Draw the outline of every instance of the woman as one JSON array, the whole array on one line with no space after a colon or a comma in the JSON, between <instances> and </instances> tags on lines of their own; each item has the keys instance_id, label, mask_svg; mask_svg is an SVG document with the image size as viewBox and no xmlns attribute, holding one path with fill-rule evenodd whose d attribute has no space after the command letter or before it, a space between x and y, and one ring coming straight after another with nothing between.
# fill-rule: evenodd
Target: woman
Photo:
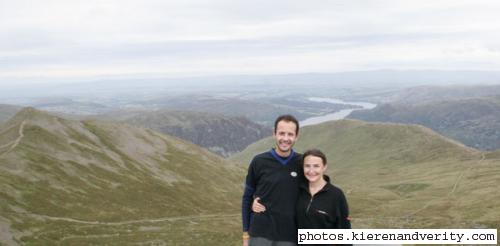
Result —
<instances>
[{"instance_id":1,"label":"woman","mask_svg":"<svg viewBox=\"0 0 500 246\"><path fill-rule=\"evenodd\" d=\"M298 228L305 229L351 229L347 202L342 190L330 183L330 179L325 173L327 166L327 160L325 155L318 149L312 149L307 151L303 155L303 164L304 176L308 182L302 185L298 200L296 206L296 212Z\"/></svg>"},{"instance_id":2,"label":"woman","mask_svg":"<svg viewBox=\"0 0 500 246\"><path fill-rule=\"evenodd\" d=\"M346 199L342 190L330 183L330 178L324 173L327 169L327 158L320 150L316 149L307 150L303 155L303 170L306 181L299 187L301 188L296 206L296 216L298 228L303 229L351 229L348 207ZM251 207L254 212L263 212L267 209L260 203L258 197Z\"/></svg>"}]
</instances>

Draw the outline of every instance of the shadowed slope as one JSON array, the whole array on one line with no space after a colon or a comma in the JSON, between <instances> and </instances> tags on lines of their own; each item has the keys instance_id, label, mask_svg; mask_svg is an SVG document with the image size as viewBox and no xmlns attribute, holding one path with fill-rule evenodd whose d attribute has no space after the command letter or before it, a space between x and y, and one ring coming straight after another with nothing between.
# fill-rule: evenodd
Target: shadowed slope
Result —
<instances>
[{"instance_id":1,"label":"shadowed slope","mask_svg":"<svg viewBox=\"0 0 500 246\"><path fill-rule=\"evenodd\" d=\"M445 136L461 142L468 146L483 150L494 150L500 148L500 96L491 97L459 99L444 101L435 101L409 105L401 102L396 102L392 104L383 104L371 110L357 111L352 113L349 117L360 120L382 122L392 122L410 124L419 124L428 127Z\"/></svg>"},{"instance_id":2,"label":"shadowed slope","mask_svg":"<svg viewBox=\"0 0 500 246\"><path fill-rule=\"evenodd\" d=\"M120 110L111 112L105 115L95 116L102 119L109 119L128 123L136 126L145 127L190 141L222 156L227 157L242 150L250 144L271 134L271 129L253 122L243 117L231 117L218 114L189 111L169 110L164 109L155 111L137 110Z\"/></svg>"}]
</instances>

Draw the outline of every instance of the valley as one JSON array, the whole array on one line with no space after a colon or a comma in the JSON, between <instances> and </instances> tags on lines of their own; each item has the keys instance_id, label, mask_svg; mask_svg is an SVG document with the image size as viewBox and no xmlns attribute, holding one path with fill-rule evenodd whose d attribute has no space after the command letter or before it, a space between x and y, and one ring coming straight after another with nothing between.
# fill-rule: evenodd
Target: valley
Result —
<instances>
[{"instance_id":1,"label":"valley","mask_svg":"<svg viewBox=\"0 0 500 246\"><path fill-rule=\"evenodd\" d=\"M19 105L0 106L0 236L0 244L56 244L79 245L97 244L214 245L241 245L240 203L247 166L253 155L273 148L272 131L274 118L279 114L290 113L296 115L302 124L296 149L300 152L316 147L325 151L329 161L328 173L335 184L344 190L348 199L354 228L500 228L500 195L496 189L500 181L500 155L498 149L498 96L496 86L439 86L407 87L395 84L374 86L369 83L357 88L343 84L318 83L315 89L297 81L288 91L280 91L280 82L270 83L267 87L249 82L241 88L228 86L222 89L206 89L171 91L159 90L153 94L148 86L135 88L145 93L133 95L124 89L116 95L104 89L92 96L81 94L77 96L24 98Z\"/></svg>"}]
</instances>

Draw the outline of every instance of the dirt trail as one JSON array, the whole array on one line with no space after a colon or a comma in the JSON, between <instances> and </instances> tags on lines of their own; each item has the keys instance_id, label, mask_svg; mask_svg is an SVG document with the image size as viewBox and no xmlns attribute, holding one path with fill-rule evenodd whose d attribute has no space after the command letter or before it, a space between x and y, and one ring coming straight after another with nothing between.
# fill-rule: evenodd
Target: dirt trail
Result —
<instances>
[{"instance_id":1,"label":"dirt trail","mask_svg":"<svg viewBox=\"0 0 500 246\"><path fill-rule=\"evenodd\" d=\"M9 222L0 217L0 245L7 245L9 246L14 245L18 245L18 243L14 241L14 234L10 231L12 230L11 226Z\"/></svg>"},{"instance_id":2,"label":"dirt trail","mask_svg":"<svg viewBox=\"0 0 500 246\"><path fill-rule=\"evenodd\" d=\"M89 221L79 220L70 218L60 217L55 217L43 215L39 215L31 214L32 217L35 217L40 219L55 220L84 224L91 225L98 225L117 226L131 224L144 223L148 223L169 222L182 220L203 219L224 219L224 218L237 216L240 214L216 214L196 215L184 216L168 217L153 219L133 220L118 222L111 222Z\"/></svg>"},{"instance_id":3,"label":"dirt trail","mask_svg":"<svg viewBox=\"0 0 500 246\"><path fill-rule=\"evenodd\" d=\"M453 186L450 191L446 196L441 197L431 200L426 203L420 208L403 216L397 217L389 217L391 219L397 220L404 219L408 220L413 216L422 211L428 208L433 202L444 199L448 199L451 195L453 195L463 177L468 173L476 166L480 164L486 158L484 153L482 153L482 157L481 158L477 163L476 165L471 165L466 169L461 172L460 173L454 183ZM371 220L388 219L388 217L381 218L374 217L372 218L361 218L357 220L366 220L370 221Z\"/></svg>"},{"instance_id":4,"label":"dirt trail","mask_svg":"<svg viewBox=\"0 0 500 246\"><path fill-rule=\"evenodd\" d=\"M210 219L211 221L218 220L226 220L230 218L241 216L238 212L237 214L212 214L198 215L182 216L168 217L153 219L133 220L118 222L110 222L88 221L74 219L70 218L60 217L55 217L43 215L30 214L30 216L35 217L41 219L63 221L76 223L83 224L82 226L110 226L120 226L132 224L149 223L153 223L170 222L186 220L201 220ZM66 240L78 238L82 238L86 239L93 238L98 238L115 237L120 235L120 233L112 233L110 234L88 235L69 235L59 239L59 242L62 242ZM39 237L48 233L53 233L57 231L46 231L41 233L36 237Z\"/></svg>"},{"instance_id":5,"label":"dirt trail","mask_svg":"<svg viewBox=\"0 0 500 246\"><path fill-rule=\"evenodd\" d=\"M410 217L424 210L428 207L429 207L431 203L438 200L445 199L449 198L455 191L458 185L462 179L465 174L470 172L473 168L481 163L485 158L485 154L483 152L480 160L478 161L476 165L471 165L466 169L461 172L460 173L453 185L452 189L451 190L446 196L434 199L429 201L421 208L413 212L409 213L406 217Z\"/></svg>"},{"instance_id":6,"label":"dirt trail","mask_svg":"<svg viewBox=\"0 0 500 246\"><path fill-rule=\"evenodd\" d=\"M5 152L0 155L2 155L6 154L13 150L20 142L24 136L24 127L26 123L26 121L23 121L20 126L18 132L19 136L13 141L9 143L5 144L1 146L0 147L1 148L2 148L6 147L10 145L12 146Z\"/></svg>"},{"instance_id":7,"label":"dirt trail","mask_svg":"<svg viewBox=\"0 0 500 246\"><path fill-rule=\"evenodd\" d=\"M485 158L485 154L483 153L482 152L482 157L478 162L476 165L471 165L465 170L461 172L461 173L454 184L453 188L447 196L448 197L452 195L455 191L459 183L464 175L465 174L469 172L474 167L480 164Z\"/></svg>"}]
</instances>

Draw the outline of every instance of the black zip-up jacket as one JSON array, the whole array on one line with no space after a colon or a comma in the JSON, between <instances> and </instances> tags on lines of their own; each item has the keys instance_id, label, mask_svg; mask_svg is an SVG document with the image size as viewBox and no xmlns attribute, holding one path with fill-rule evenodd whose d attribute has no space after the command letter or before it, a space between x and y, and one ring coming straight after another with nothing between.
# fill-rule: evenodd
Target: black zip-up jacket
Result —
<instances>
[{"instance_id":1,"label":"black zip-up jacket","mask_svg":"<svg viewBox=\"0 0 500 246\"><path fill-rule=\"evenodd\" d=\"M250 165L248 171L244 193L242 199L242 213L243 231L247 231L251 237L262 237L274 241L297 242L297 229L295 215L295 207L299 191L299 183L304 179L301 165L302 159L302 155L292 151L290 155L285 158L278 156L274 149L273 150L255 156ZM262 204L266 207L266 211L262 213L251 213L251 207L254 197L259 197Z\"/></svg>"},{"instance_id":2,"label":"black zip-up jacket","mask_svg":"<svg viewBox=\"0 0 500 246\"><path fill-rule=\"evenodd\" d=\"M303 229L351 229L348 206L346 199L342 190L330 183L329 177L325 175L324 177L327 183L324 187L313 196L309 192L308 182L306 182L300 185L300 189L299 196L296 208L296 216L298 228Z\"/></svg>"}]
</instances>

